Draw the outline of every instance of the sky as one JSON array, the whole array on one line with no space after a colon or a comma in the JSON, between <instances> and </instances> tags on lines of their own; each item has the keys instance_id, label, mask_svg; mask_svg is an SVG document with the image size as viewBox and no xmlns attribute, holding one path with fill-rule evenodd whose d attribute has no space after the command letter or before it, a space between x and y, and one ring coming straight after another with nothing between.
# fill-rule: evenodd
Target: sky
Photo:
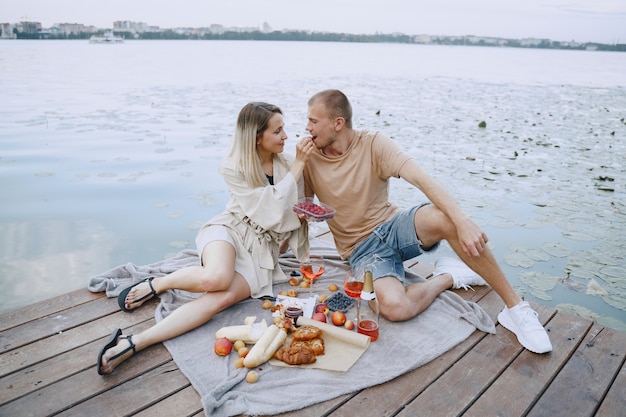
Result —
<instances>
[{"instance_id":1,"label":"sky","mask_svg":"<svg viewBox=\"0 0 626 417\"><path fill-rule=\"evenodd\" d=\"M16 23L24 20L41 22L45 29L56 23L81 23L102 28L112 28L114 21L123 20L142 22L163 28L188 27L204 27L214 24L243 27L260 27L266 22L275 30L289 29L367 34L396 32L412 35L422 34L459 36L470 35L519 39L524 38L538 38L562 41L613 43L626 43L626 0L368 0L319 0L311 1L287 0L112 0L101 1L81 0L0 0L0 23Z\"/></svg>"}]
</instances>

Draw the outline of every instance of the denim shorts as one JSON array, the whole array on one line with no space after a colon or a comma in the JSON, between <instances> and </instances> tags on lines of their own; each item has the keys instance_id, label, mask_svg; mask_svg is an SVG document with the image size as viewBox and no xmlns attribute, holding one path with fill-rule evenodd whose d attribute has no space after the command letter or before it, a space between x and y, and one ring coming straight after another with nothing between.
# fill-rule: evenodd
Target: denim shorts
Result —
<instances>
[{"instance_id":1,"label":"denim shorts","mask_svg":"<svg viewBox=\"0 0 626 417\"><path fill-rule=\"evenodd\" d=\"M423 248L414 228L414 217L417 210L430 203L425 203L404 210L396 215L389 221L378 226L367 239L357 245L349 258L350 267L357 274L362 274L363 268L370 263L373 267L373 279L389 276L395 277L404 283L405 279L404 261L411 259L427 251L433 250L438 247L438 243L427 249Z\"/></svg>"}]
</instances>

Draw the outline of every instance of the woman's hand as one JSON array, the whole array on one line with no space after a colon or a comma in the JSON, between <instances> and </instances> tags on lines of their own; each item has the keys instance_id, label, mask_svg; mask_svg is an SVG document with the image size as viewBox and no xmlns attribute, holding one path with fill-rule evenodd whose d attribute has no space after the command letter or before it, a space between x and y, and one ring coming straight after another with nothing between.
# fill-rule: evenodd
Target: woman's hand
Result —
<instances>
[{"instance_id":1,"label":"woman's hand","mask_svg":"<svg viewBox=\"0 0 626 417\"><path fill-rule=\"evenodd\" d=\"M304 167L315 147L311 137L303 137L296 145L296 153L295 160L292 165L290 171L294 176L297 180L301 177Z\"/></svg>"},{"instance_id":2,"label":"woman's hand","mask_svg":"<svg viewBox=\"0 0 626 417\"><path fill-rule=\"evenodd\" d=\"M304 137L297 143L296 148L296 160L303 161L301 162L306 162L309 158L315 147L311 137Z\"/></svg>"}]
</instances>

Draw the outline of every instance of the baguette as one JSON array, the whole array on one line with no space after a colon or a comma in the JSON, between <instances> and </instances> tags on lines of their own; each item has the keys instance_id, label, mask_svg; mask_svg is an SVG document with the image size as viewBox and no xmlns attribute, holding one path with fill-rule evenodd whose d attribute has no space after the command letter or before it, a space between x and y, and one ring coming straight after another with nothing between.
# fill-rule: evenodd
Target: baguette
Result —
<instances>
[{"instance_id":1,"label":"baguette","mask_svg":"<svg viewBox=\"0 0 626 417\"><path fill-rule=\"evenodd\" d=\"M261 323L252 323L241 325L223 327L216 332L216 338L220 338L225 337L232 342L239 340L241 340L247 344L255 344L262 336L267 328L267 324L264 319Z\"/></svg>"},{"instance_id":2,"label":"baguette","mask_svg":"<svg viewBox=\"0 0 626 417\"><path fill-rule=\"evenodd\" d=\"M287 335L285 331L272 324L265 331L245 357L243 363L248 368L253 368L262 364L271 359L274 354L285 342Z\"/></svg>"}]
</instances>

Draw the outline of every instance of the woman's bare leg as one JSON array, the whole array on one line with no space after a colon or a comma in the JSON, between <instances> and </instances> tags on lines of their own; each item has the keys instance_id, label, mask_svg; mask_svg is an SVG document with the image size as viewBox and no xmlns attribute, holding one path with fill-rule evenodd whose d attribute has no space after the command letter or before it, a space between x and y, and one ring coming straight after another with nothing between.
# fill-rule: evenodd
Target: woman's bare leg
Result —
<instances>
[{"instance_id":1,"label":"woman's bare leg","mask_svg":"<svg viewBox=\"0 0 626 417\"><path fill-rule=\"evenodd\" d=\"M157 294L173 289L183 290L195 293L220 291L228 288L230 284L234 270L234 247L225 241L216 241L208 244L203 251L203 261L202 266L193 266L180 269L162 277L157 277L152 280L152 285ZM135 302L151 292L148 282L135 286L126 297L126 308L131 309L137 308L147 301ZM232 264L224 261L229 258L224 256L224 251L233 250Z\"/></svg>"},{"instance_id":2,"label":"woman's bare leg","mask_svg":"<svg viewBox=\"0 0 626 417\"><path fill-rule=\"evenodd\" d=\"M132 336L132 340L136 347L136 351L183 334L202 325L208 321L217 313L250 296L250 290L249 286L243 277L234 271L235 259L235 252L233 246L226 242L218 241L207 245L203 252L203 265L201 275L194 280L199 281L186 288L220 288L214 291L210 291L199 298L184 304L158 323L141 333ZM102 371L109 374L124 360L132 356L132 351L110 362L109 359L129 346L129 342L125 339L120 339L116 346L106 351L102 360ZM184 276L174 278L180 282L194 281L193 277L189 277L190 271L186 271ZM212 278L216 282L210 282Z\"/></svg>"}]
</instances>

